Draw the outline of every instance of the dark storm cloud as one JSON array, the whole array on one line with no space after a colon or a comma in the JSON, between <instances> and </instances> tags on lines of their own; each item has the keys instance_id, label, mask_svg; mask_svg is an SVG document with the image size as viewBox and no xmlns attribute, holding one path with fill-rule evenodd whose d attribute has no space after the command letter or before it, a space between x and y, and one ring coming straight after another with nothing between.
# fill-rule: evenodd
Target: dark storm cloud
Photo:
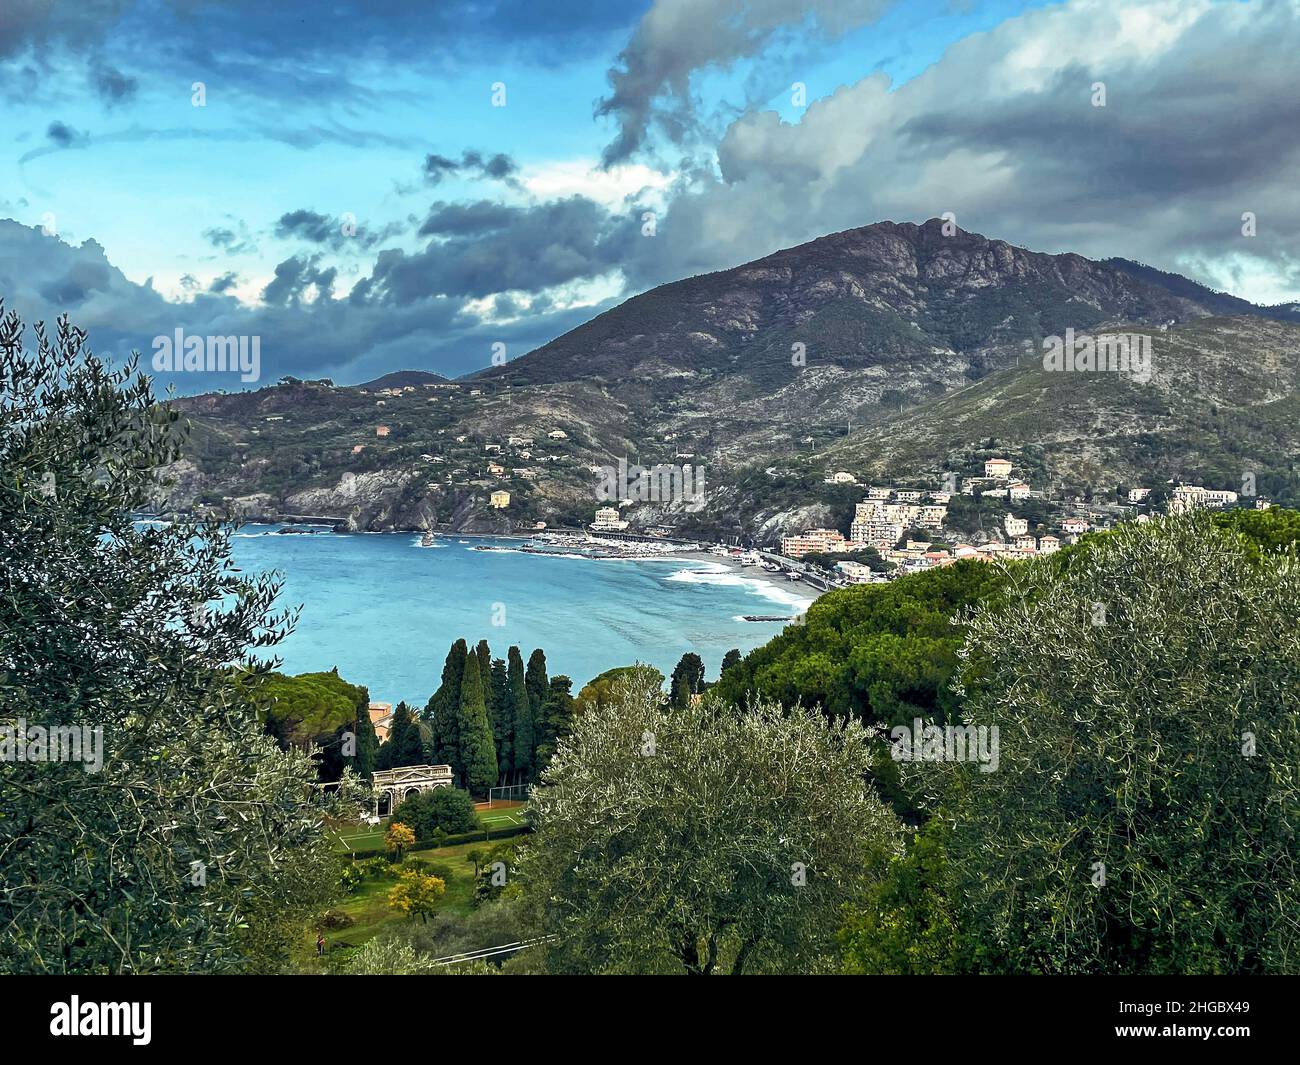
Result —
<instances>
[{"instance_id":1,"label":"dark storm cloud","mask_svg":"<svg viewBox=\"0 0 1300 1065\"><path fill-rule=\"evenodd\" d=\"M133 349L142 352L147 370L154 336L171 336L178 327L193 335L244 335L261 337L263 385L284 376L331 377L341 383L365 380L397 368L425 368L454 377L489 365L492 342L505 341L513 353L527 351L580 324L593 313L593 308L538 309L518 321L502 324L468 312L464 300L432 294L399 306L377 301L331 298L334 271L309 258L296 257L281 263L268 289L266 306L247 307L225 293L237 280L229 273L183 304L166 300L149 284L134 284L109 262L102 247L92 240L75 247L16 222L0 220L0 296L30 324L69 311L75 323L89 331L92 350L122 359ZM163 374L159 384L173 383L182 394L241 385L222 374ZM309 287L320 289L314 302L302 299Z\"/></svg>"},{"instance_id":2,"label":"dark storm cloud","mask_svg":"<svg viewBox=\"0 0 1300 1065\"><path fill-rule=\"evenodd\" d=\"M655 0L607 75L612 93L598 102L596 115L615 117L619 133L602 155L606 166L621 163L645 147L652 126L659 128L676 144L697 130L691 95L691 78L709 69L727 69L738 60L757 56L784 32L795 28L818 39L838 36L851 29L874 22L890 4L888 0Z\"/></svg>"},{"instance_id":3,"label":"dark storm cloud","mask_svg":"<svg viewBox=\"0 0 1300 1065\"><path fill-rule=\"evenodd\" d=\"M284 213L277 221L273 235L281 239L299 239L338 251L351 247L369 249L406 229L402 223L390 223L377 229L372 229L358 223L355 217L348 215L335 218L309 209L300 209Z\"/></svg>"},{"instance_id":4,"label":"dark storm cloud","mask_svg":"<svg viewBox=\"0 0 1300 1065\"><path fill-rule=\"evenodd\" d=\"M275 270L275 278L263 289L262 298L266 304L276 306L288 306L298 304L309 289L314 290L318 299L328 300L332 298L333 288L337 275L337 269L333 267L321 267L317 257L293 257L278 264Z\"/></svg>"},{"instance_id":5,"label":"dark storm cloud","mask_svg":"<svg viewBox=\"0 0 1300 1065\"><path fill-rule=\"evenodd\" d=\"M419 233L436 237L423 252L408 254L398 250L381 251L372 276L374 297L400 305L433 293L475 298L513 290L533 292L556 285L598 277L618 267L638 237L637 220L630 216L613 215L589 199L577 196L527 207L510 207L484 202L473 204L435 204Z\"/></svg>"}]
</instances>

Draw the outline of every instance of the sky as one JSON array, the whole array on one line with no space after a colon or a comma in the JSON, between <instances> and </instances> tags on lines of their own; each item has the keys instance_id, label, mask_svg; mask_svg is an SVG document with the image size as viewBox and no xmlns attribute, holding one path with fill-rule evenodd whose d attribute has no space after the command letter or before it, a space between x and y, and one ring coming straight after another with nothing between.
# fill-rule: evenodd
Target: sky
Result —
<instances>
[{"instance_id":1,"label":"sky","mask_svg":"<svg viewBox=\"0 0 1300 1065\"><path fill-rule=\"evenodd\" d=\"M254 387L291 375L354 383L410 367L456 376L523 354L652 285L739 264L828 233L885 220L919 222L951 212L960 227L1041 251L1136 259L1263 304L1299 301L1300 0L1072 0L1063 4L942 0L666 0L577 4L515 0L3 0L0 20L0 297L29 323L67 312L101 354L141 352L147 369L158 335L260 337L259 380L223 373L159 373L181 393Z\"/></svg>"}]
</instances>

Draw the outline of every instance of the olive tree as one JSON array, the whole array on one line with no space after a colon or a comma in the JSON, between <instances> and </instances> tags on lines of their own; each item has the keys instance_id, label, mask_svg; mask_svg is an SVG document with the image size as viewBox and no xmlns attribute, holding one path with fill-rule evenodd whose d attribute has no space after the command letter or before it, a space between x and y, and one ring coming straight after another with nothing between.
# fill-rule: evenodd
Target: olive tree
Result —
<instances>
[{"instance_id":1,"label":"olive tree","mask_svg":"<svg viewBox=\"0 0 1300 1065\"><path fill-rule=\"evenodd\" d=\"M553 972L739 973L761 971L800 972L825 968L842 907L876 877L899 847L900 824L867 784L871 755L864 727L761 701L744 709L706 699L698 705L665 707L656 671L639 667L615 680L609 700L580 715L532 794L529 813L535 830L524 848L518 874L544 933L553 936L545 949L545 968Z\"/></svg>"},{"instance_id":2,"label":"olive tree","mask_svg":"<svg viewBox=\"0 0 1300 1065\"><path fill-rule=\"evenodd\" d=\"M0 308L0 971L79 973L182 971L275 967L287 948L287 919L322 902L338 878L323 838L322 809L312 802L313 762L303 753L283 752L265 732L239 678L269 668L249 656L281 638L293 618L273 611L275 581L238 573L229 557L229 529L183 521L141 524L132 517L166 495L165 468L180 456L184 436L175 413L159 403L133 361L115 370L89 352L85 333L61 317L52 335L38 324L30 349L21 320Z\"/></svg>"},{"instance_id":3,"label":"olive tree","mask_svg":"<svg viewBox=\"0 0 1300 1065\"><path fill-rule=\"evenodd\" d=\"M943 819L952 916L978 970L1058 973L1274 973L1300 970L1300 625L1300 572L1293 552L1250 552L1241 539L1200 514L1129 525L1089 541L1060 568L1046 561L1008 566L1009 596L969 617L962 672L968 724L1000 729L996 771L972 763L914 761L902 763L912 781L927 790L937 817Z\"/></svg>"}]
</instances>

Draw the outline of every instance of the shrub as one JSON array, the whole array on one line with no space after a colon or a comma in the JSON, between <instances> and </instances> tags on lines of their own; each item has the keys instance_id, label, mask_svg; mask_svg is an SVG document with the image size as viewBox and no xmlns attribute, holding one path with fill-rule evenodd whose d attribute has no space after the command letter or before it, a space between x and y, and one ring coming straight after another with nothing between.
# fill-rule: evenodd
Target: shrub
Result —
<instances>
[{"instance_id":1,"label":"shrub","mask_svg":"<svg viewBox=\"0 0 1300 1065\"><path fill-rule=\"evenodd\" d=\"M421 793L402 802L394 812L393 820L406 824L413 830L417 839L427 839L432 837L437 828L451 835L473 831L477 826L473 802L468 792L450 787L440 787Z\"/></svg>"}]
</instances>

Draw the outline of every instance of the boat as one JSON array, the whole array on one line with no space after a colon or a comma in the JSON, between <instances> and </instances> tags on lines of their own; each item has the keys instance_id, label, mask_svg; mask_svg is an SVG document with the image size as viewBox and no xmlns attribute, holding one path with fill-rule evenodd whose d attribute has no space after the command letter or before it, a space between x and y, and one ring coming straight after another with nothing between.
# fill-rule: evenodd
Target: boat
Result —
<instances>
[{"instance_id":1,"label":"boat","mask_svg":"<svg viewBox=\"0 0 1300 1065\"><path fill-rule=\"evenodd\" d=\"M435 537L432 531L426 530L422 537L420 546L425 548L432 547L435 541Z\"/></svg>"}]
</instances>

